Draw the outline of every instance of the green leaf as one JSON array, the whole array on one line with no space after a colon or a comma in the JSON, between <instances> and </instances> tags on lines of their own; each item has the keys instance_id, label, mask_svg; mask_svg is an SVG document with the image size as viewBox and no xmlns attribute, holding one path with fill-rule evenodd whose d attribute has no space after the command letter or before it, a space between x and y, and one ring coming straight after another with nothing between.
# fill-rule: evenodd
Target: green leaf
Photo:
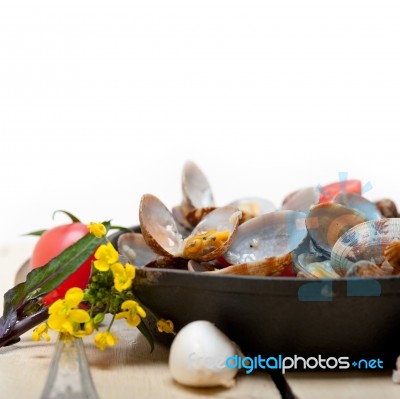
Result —
<instances>
[{"instance_id":1,"label":"green leaf","mask_svg":"<svg viewBox=\"0 0 400 399\"><path fill-rule=\"evenodd\" d=\"M121 226L113 225L111 227L110 225L110 230L120 230L128 232L132 232L133 230L129 228Z\"/></svg>"},{"instance_id":2,"label":"green leaf","mask_svg":"<svg viewBox=\"0 0 400 399\"><path fill-rule=\"evenodd\" d=\"M150 352L152 353L154 349L154 340L152 335L149 329L146 324L142 321L137 327L147 340L150 346Z\"/></svg>"},{"instance_id":3,"label":"green leaf","mask_svg":"<svg viewBox=\"0 0 400 399\"><path fill-rule=\"evenodd\" d=\"M53 212L52 218L54 219L56 213L63 213L67 215L71 220L72 222L76 222L80 223L81 222L76 216L69 212L64 210L57 210Z\"/></svg>"},{"instance_id":4,"label":"green leaf","mask_svg":"<svg viewBox=\"0 0 400 399\"><path fill-rule=\"evenodd\" d=\"M40 236L48 230L38 230L36 231L35 231L23 234L25 236L30 236L28 235L35 236Z\"/></svg>"},{"instance_id":5,"label":"green leaf","mask_svg":"<svg viewBox=\"0 0 400 399\"><path fill-rule=\"evenodd\" d=\"M105 241L105 238L98 238L93 235L88 233L74 244L63 251L61 254L54 258L44 266L33 270L28 274L25 282L18 285L7 292L4 296L4 311L3 318L7 318L13 311L18 310L30 301L38 297L46 294L58 287L61 283L81 266L92 254L98 246ZM108 231L110 226L109 222L103 223Z\"/></svg>"}]
</instances>

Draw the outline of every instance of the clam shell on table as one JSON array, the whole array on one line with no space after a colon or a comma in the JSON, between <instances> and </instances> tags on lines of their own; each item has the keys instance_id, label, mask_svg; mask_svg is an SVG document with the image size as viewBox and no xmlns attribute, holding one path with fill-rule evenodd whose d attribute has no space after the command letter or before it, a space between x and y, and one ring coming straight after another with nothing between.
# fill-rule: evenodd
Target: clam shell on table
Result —
<instances>
[{"instance_id":1,"label":"clam shell on table","mask_svg":"<svg viewBox=\"0 0 400 399\"><path fill-rule=\"evenodd\" d=\"M351 267L360 260L364 260L372 262L377 265L381 265L385 260L385 249L394 241L400 239L400 219L394 218L389 219L383 219L365 222L355 226L341 236L332 249L332 253L331 258L332 266L337 273L344 276Z\"/></svg>"},{"instance_id":2,"label":"clam shell on table","mask_svg":"<svg viewBox=\"0 0 400 399\"><path fill-rule=\"evenodd\" d=\"M218 274L263 275L272 275L281 274L284 268L292 263L292 253L303 241L307 235L304 220L305 216L302 212L286 211L274 211L251 219L239 226L236 236L224 257L224 259L232 265L223 269L213 272Z\"/></svg>"},{"instance_id":3,"label":"clam shell on table","mask_svg":"<svg viewBox=\"0 0 400 399\"><path fill-rule=\"evenodd\" d=\"M359 212L336 203L324 203L312 207L306 218L306 226L315 247L318 251L325 255L330 256L331 251L337 240L348 230L354 226L367 221Z\"/></svg>"}]
</instances>

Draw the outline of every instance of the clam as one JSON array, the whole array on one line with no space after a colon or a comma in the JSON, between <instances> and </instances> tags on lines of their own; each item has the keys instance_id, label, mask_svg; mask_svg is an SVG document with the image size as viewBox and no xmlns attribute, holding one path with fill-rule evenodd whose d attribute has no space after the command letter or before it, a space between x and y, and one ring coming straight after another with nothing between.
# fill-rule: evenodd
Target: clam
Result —
<instances>
[{"instance_id":1,"label":"clam","mask_svg":"<svg viewBox=\"0 0 400 399\"><path fill-rule=\"evenodd\" d=\"M214 207L215 206L214 199L210 185L206 177L199 167L193 161L187 161L184 166L182 176L182 182L183 204L188 211L194 209Z\"/></svg>"},{"instance_id":2,"label":"clam","mask_svg":"<svg viewBox=\"0 0 400 399\"><path fill-rule=\"evenodd\" d=\"M396 272L400 272L400 240L396 240L392 242L385 248L384 253L384 255L386 259Z\"/></svg>"},{"instance_id":3,"label":"clam","mask_svg":"<svg viewBox=\"0 0 400 399\"><path fill-rule=\"evenodd\" d=\"M377 220L382 218L382 215L377 206L372 202L368 200L360 195L352 193L340 193L335 197L334 202L345 206L349 208L357 210L360 214L364 216L366 220Z\"/></svg>"},{"instance_id":4,"label":"clam","mask_svg":"<svg viewBox=\"0 0 400 399\"><path fill-rule=\"evenodd\" d=\"M197 225L189 236L184 239L179 232L176 222L172 214L158 198L149 194L142 196L139 215L141 229L146 242L157 254L168 257L181 257L187 259L192 259L202 261L208 261L221 256L225 253L234 237L241 217L241 212L232 207L227 206L215 209L204 217L201 222Z\"/></svg>"},{"instance_id":5,"label":"clam","mask_svg":"<svg viewBox=\"0 0 400 399\"><path fill-rule=\"evenodd\" d=\"M385 274L380 267L378 267L375 263L368 261L358 261L347 271L346 276L349 277L380 277L385 275Z\"/></svg>"},{"instance_id":6,"label":"clam","mask_svg":"<svg viewBox=\"0 0 400 399\"><path fill-rule=\"evenodd\" d=\"M381 265L385 261L385 250L387 249L386 256L392 260L391 251L396 246L387 247L396 240L400 239L400 219L393 218L391 219L384 219L369 221L356 225L341 236L332 249L332 253L331 258L332 266L337 273L344 276L351 267L360 260L364 260L369 261L377 265Z\"/></svg>"},{"instance_id":7,"label":"clam","mask_svg":"<svg viewBox=\"0 0 400 399\"><path fill-rule=\"evenodd\" d=\"M172 213L174 218L178 225L178 229L182 236L188 236L193 227L189 222L186 217L185 211L183 207L179 205L172 208Z\"/></svg>"},{"instance_id":8,"label":"clam","mask_svg":"<svg viewBox=\"0 0 400 399\"><path fill-rule=\"evenodd\" d=\"M242 198L232 202L229 205L237 208L242 211L243 215L242 222L263 214L275 211L276 207L269 201L263 198L253 197L246 198Z\"/></svg>"},{"instance_id":9,"label":"clam","mask_svg":"<svg viewBox=\"0 0 400 399\"><path fill-rule=\"evenodd\" d=\"M294 269L299 275L307 277L328 278L335 278L339 277L336 272L332 269L329 259L328 261L325 256L312 253L303 253L295 257L294 264Z\"/></svg>"},{"instance_id":10,"label":"clam","mask_svg":"<svg viewBox=\"0 0 400 399\"><path fill-rule=\"evenodd\" d=\"M149 247L143 237L141 233L123 233L118 239L118 250L120 254L125 257L127 261L133 264L138 267L142 267L153 261L157 258L157 254Z\"/></svg>"},{"instance_id":11,"label":"clam","mask_svg":"<svg viewBox=\"0 0 400 399\"><path fill-rule=\"evenodd\" d=\"M181 205L179 207L175 207L173 211L177 215L179 223L185 227L193 228L195 226L201 221L203 217L215 209L215 204L212 191L208 181L205 175L195 163L191 161L187 161L184 166L182 174L182 191L183 197Z\"/></svg>"},{"instance_id":12,"label":"clam","mask_svg":"<svg viewBox=\"0 0 400 399\"><path fill-rule=\"evenodd\" d=\"M338 278L340 277L332 268L329 260L324 260L326 261L310 263L305 266L299 273L300 274L306 277L323 278Z\"/></svg>"},{"instance_id":13,"label":"clam","mask_svg":"<svg viewBox=\"0 0 400 399\"><path fill-rule=\"evenodd\" d=\"M394 201L390 199L384 199L374 202L384 218L395 218L399 217L399 214L396 205Z\"/></svg>"},{"instance_id":14,"label":"clam","mask_svg":"<svg viewBox=\"0 0 400 399\"><path fill-rule=\"evenodd\" d=\"M341 235L354 226L364 222L366 219L358 212L354 210L335 203L324 203L312 207L306 218L306 225L313 243L318 252L320 252L325 255L330 256L332 248Z\"/></svg>"},{"instance_id":15,"label":"clam","mask_svg":"<svg viewBox=\"0 0 400 399\"><path fill-rule=\"evenodd\" d=\"M282 206L282 210L289 210L302 212L307 213L312 206L319 203L320 195L318 189L314 187L306 187L308 188L301 189L290 194L284 199Z\"/></svg>"},{"instance_id":16,"label":"clam","mask_svg":"<svg viewBox=\"0 0 400 399\"><path fill-rule=\"evenodd\" d=\"M299 212L289 211L275 211L251 219L240 225L234 240L223 258L232 265L212 272L218 274L261 275L277 275L281 274L284 268L292 263L292 253L303 241L307 234L304 222L305 214Z\"/></svg>"},{"instance_id":17,"label":"clam","mask_svg":"<svg viewBox=\"0 0 400 399\"><path fill-rule=\"evenodd\" d=\"M193 260L189 260L188 263L188 270L194 272L202 272L211 271L215 270L215 266L208 262L200 262Z\"/></svg>"}]
</instances>

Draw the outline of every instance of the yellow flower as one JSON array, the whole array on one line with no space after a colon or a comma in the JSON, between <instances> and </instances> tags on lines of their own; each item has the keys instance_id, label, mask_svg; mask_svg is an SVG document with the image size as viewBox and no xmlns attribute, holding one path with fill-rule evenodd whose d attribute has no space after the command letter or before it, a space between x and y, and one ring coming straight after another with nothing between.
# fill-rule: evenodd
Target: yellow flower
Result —
<instances>
[{"instance_id":1,"label":"yellow flower","mask_svg":"<svg viewBox=\"0 0 400 399\"><path fill-rule=\"evenodd\" d=\"M93 234L95 237L100 238L104 237L106 235L107 231L105 227L102 223L96 223L92 222L87 225L87 226L91 234Z\"/></svg>"},{"instance_id":2,"label":"yellow flower","mask_svg":"<svg viewBox=\"0 0 400 399\"><path fill-rule=\"evenodd\" d=\"M136 328L140 323L142 318L146 318L146 313L142 307L140 306L138 302L132 300L128 300L122 303L121 308L124 311L116 314L116 319L120 319L125 318L128 324Z\"/></svg>"},{"instance_id":3,"label":"yellow flower","mask_svg":"<svg viewBox=\"0 0 400 399\"><path fill-rule=\"evenodd\" d=\"M48 343L50 341L50 337L48 333L48 325L45 323L43 323L33 330L32 335L32 339L35 341L40 341L43 336Z\"/></svg>"},{"instance_id":4,"label":"yellow flower","mask_svg":"<svg viewBox=\"0 0 400 399\"><path fill-rule=\"evenodd\" d=\"M175 334L174 330L174 326L172 321L170 320L161 319L157 321L157 328L159 332L170 333Z\"/></svg>"},{"instance_id":5,"label":"yellow flower","mask_svg":"<svg viewBox=\"0 0 400 399\"><path fill-rule=\"evenodd\" d=\"M133 278L135 277L135 267L128 263L124 266L120 263L114 263L111 267L112 272L114 277L114 284L117 291L121 292L131 287Z\"/></svg>"},{"instance_id":6,"label":"yellow flower","mask_svg":"<svg viewBox=\"0 0 400 399\"><path fill-rule=\"evenodd\" d=\"M107 331L103 332L100 332L95 335L94 341L96 346L101 350L105 350L106 346L113 346L118 342L118 338L113 334Z\"/></svg>"},{"instance_id":7,"label":"yellow flower","mask_svg":"<svg viewBox=\"0 0 400 399\"><path fill-rule=\"evenodd\" d=\"M109 270L110 266L118 261L118 253L109 241L106 245L104 244L99 246L95 253L95 257L97 260L93 262L95 268L100 271L105 272Z\"/></svg>"},{"instance_id":8,"label":"yellow flower","mask_svg":"<svg viewBox=\"0 0 400 399\"><path fill-rule=\"evenodd\" d=\"M83 292L80 288L74 287L67 291L64 299L59 299L51 305L48 312L49 312L48 326L55 331L67 333L73 336L82 337L83 332L80 328L80 324L88 322L90 319L88 312L78 307L83 298Z\"/></svg>"},{"instance_id":9,"label":"yellow flower","mask_svg":"<svg viewBox=\"0 0 400 399\"><path fill-rule=\"evenodd\" d=\"M84 324L84 330L86 335L91 335L93 332L95 328L95 325L93 320L92 319L90 320Z\"/></svg>"}]
</instances>

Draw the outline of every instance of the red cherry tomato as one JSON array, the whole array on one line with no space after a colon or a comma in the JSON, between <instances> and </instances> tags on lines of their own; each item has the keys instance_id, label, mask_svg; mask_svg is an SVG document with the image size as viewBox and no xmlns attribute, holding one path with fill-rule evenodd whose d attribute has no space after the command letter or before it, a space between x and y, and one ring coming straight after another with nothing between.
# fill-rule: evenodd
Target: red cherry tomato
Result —
<instances>
[{"instance_id":1,"label":"red cherry tomato","mask_svg":"<svg viewBox=\"0 0 400 399\"><path fill-rule=\"evenodd\" d=\"M34 249L30 262L31 270L43 266L53 258L60 254L64 250L76 242L81 238L88 233L88 228L84 224L75 222L55 227L42 234ZM70 276L54 290L43 297L43 305L48 306L57 300L64 297L67 290L73 287L78 287L82 289L86 288L90 276L92 259L94 260L93 254L89 259L82 264L81 267Z\"/></svg>"},{"instance_id":2,"label":"red cherry tomato","mask_svg":"<svg viewBox=\"0 0 400 399\"><path fill-rule=\"evenodd\" d=\"M360 180L344 180L346 181L337 182L329 184L321 188L320 203L330 202L340 193L350 193L361 194L362 185Z\"/></svg>"}]
</instances>

